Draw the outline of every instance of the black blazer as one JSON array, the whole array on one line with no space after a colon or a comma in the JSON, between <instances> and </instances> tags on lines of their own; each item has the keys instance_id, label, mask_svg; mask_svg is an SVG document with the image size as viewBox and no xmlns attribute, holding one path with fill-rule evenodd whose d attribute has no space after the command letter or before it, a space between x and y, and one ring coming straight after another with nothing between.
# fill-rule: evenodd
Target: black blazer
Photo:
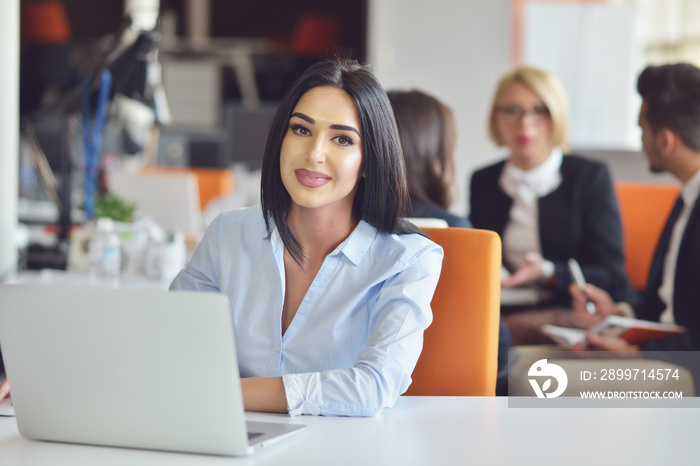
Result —
<instances>
[{"instance_id":1,"label":"black blazer","mask_svg":"<svg viewBox=\"0 0 700 466\"><path fill-rule=\"evenodd\" d=\"M562 182L555 191L538 200L540 245L543 257L554 263L556 282L554 300L546 304L569 306L571 301L568 289L571 279L567 264L569 258L575 258L580 264L586 280L605 290L616 300L634 301L634 294L625 272L622 233L619 210L610 173L604 164L573 155L564 156L560 170ZM492 230L502 236L506 226L513 201L499 186L499 180L505 165L505 160L474 172L470 185L470 219L474 227Z\"/></svg>"},{"instance_id":2,"label":"black blazer","mask_svg":"<svg viewBox=\"0 0 700 466\"><path fill-rule=\"evenodd\" d=\"M686 332L679 336L651 342L642 347L646 350L653 350L700 351L700 197L694 204L680 244L675 274L673 301L674 317L677 324L686 327ZM647 286L644 292L642 301L636 310L639 318L654 321L658 321L665 306L658 296L658 290L661 285L666 245L670 236L673 226L672 222L667 222L663 231L653 259Z\"/></svg>"}]
</instances>

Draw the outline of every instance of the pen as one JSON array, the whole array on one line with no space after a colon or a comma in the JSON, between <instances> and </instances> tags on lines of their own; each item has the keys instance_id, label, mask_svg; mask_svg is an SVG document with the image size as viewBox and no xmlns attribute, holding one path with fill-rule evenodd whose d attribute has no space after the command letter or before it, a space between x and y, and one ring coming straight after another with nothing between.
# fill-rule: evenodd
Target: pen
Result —
<instances>
[{"instance_id":1,"label":"pen","mask_svg":"<svg viewBox=\"0 0 700 466\"><path fill-rule=\"evenodd\" d=\"M568 262L568 266L572 277L574 282L581 292L585 294L586 282L579 264L574 258L570 258ZM591 300L587 298L585 306L588 313L592 315L596 314L596 308Z\"/></svg>"}]
</instances>

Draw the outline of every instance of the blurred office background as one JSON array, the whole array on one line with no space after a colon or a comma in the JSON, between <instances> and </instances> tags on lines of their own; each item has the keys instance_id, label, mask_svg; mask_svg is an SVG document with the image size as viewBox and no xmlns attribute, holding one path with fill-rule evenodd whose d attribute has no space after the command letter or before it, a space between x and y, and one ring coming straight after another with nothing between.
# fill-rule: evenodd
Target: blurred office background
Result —
<instances>
[{"instance_id":1,"label":"blurred office background","mask_svg":"<svg viewBox=\"0 0 700 466\"><path fill-rule=\"evenodd\" d=\"M285 89L312 63L329 56L344 56L371 63L384 88L420 88L452 106L459 126L454 213L466 215L468 177L473 170L504 155L487 140L487 115L497 79L515 64L530 64L551 70L562 78L570 96L572 112L572 150L608 161L617 179L670 180L649 175L640 148L636 116L640 102L635 92L636 76L646 64L679 61L700 62L700 0L488 0L432 0L347 0L341 3L317 0L160 0L157 51L169 119L156 119L157 131L140 134L112 121L105 127L102 162L115 167L133 160L163 166L234 169L240 182L259 168L271 118ZM69 123L45 109L56 106L86 78L115 43L118 33L124 26L124 12L129 0L4 0L0 9L3 34L1 82L5 91L2 95L0 172L7 183L1 183L0 273L16 262L13 239L15 222L36 223L40 204L17 210L24 198L53 202L40 183L36 161L19 157L27 141L20 135L20 119L30 118L60 193L62 182L60 174L66 143L80 156L79 134L66 139ZM58 4L65 15L63 25L49 27L31 16L38 5ZM245 189L242 181L234 189Z\"/></svg>"}]
</instances>

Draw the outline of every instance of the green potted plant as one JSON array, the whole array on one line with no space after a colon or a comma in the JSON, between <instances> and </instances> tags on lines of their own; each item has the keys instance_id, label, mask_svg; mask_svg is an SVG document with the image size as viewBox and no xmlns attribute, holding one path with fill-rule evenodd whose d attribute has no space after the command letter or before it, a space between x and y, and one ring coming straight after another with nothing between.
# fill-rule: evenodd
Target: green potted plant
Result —
<instances>
[{"instance_id":1,"label":"green potted plant","mask_svg":"<svg viewBox=\"0 0 700 466\"><path fill-rule=\"evenodd\" d=\"M96 197L94 207L94 218L107 217L119 222L128 223L132 221L136 205L127 201L113 193L107 192L106 194Z\"/></svg>"}]
</instances>

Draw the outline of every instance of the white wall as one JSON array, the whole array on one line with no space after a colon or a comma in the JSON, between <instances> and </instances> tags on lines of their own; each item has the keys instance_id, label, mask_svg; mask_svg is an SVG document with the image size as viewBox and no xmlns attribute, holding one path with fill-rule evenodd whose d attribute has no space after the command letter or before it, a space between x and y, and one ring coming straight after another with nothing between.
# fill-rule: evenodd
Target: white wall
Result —
<instances>
[{"instance_id":1,"label":"white wall","mask_svg":"<svg viewBox=\"0 0 700 466\"><path fill-rule=\"evenodd\" d=\"M512 12L511 0L369 0L368 51L369 59L378 78L387 90L395 88L417 88L435 96L450 106L454 111L458 127L458 141L456 154L457 185L451 210L460 215L467 214L468 179L474 169L495 161L503 151L490 144L487 133L487 119L489 107L498 78L511 67Z\"/></svg>"},{"instance_id":2,"label":"white wall","mask_svg":"<svg viewBox=\"0 0 700 466\"><path fill-rule=\"evenodd\" d=\"M17 270L17 253L15 235L17 225L18 153L19 125L18 121L19 107L19 0L1 0L0 5L0 73L0 283Z\"/></svg>"}]
</instances>

